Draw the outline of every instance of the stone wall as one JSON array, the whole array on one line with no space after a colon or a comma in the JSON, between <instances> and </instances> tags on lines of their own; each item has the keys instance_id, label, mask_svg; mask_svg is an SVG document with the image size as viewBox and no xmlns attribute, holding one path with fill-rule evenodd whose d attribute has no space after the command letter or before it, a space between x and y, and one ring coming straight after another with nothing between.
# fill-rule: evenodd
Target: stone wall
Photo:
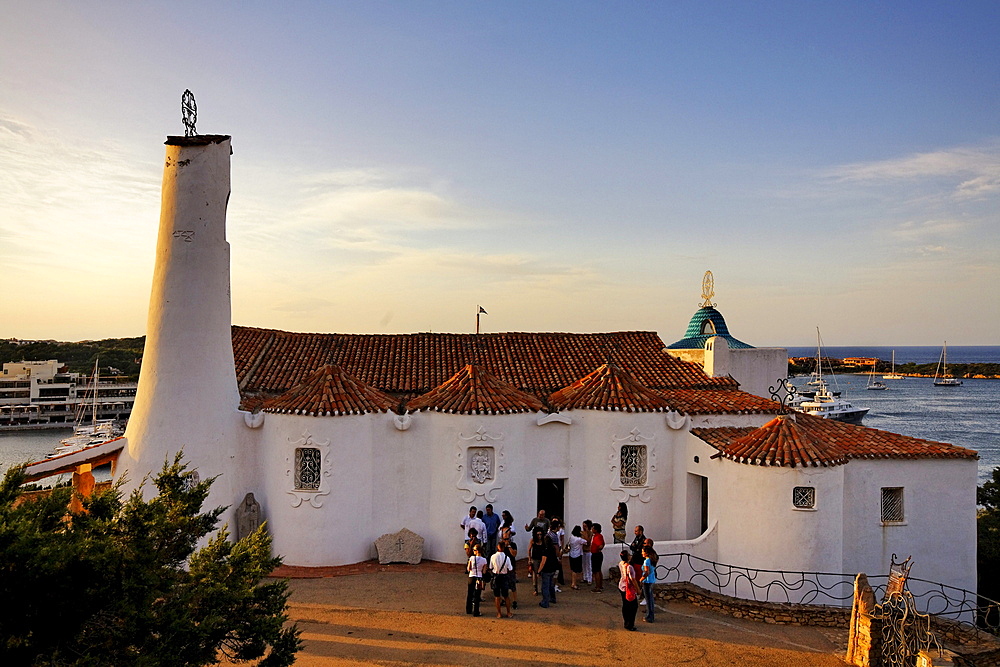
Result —
<instances>
[{"instance_id":1,"label":"stone wall","mask_svg":"<svg viewBox=\"0 0 1000 667\"><path fill-rule=\"evenodd\" d=\"M849 647L854 647L855 661L848 663L867 667L881 667L879 654L881 635L880 625L866 613L859 613L856 622L852 623L852 608L832 606L761 602L736 598L712 592L687 582L654 585L654 598L661 602L681 601L734 617L774 624L843 628L850 631ZM953 664L967 666L1000 667L1000 640L968 625L932 616L931 628L940 644L954 651ZM608 580L609 585L617 585L618 568L610 568Z\"/></svg>"},{"instance_id":2,"label":"stone wall","mask_svg":"<svg viewBox=\"0 0 1000 667\"><path fill-rule=\"evenodd\" d=\"M708 591L690 583L681 582L670 584L657 584L654 589L654 597L661 601L679 600L738 618L774 624L848 628L850 623L850 609L846 608L812 605L760 602L740 599Z\"/></svg>"}]
</instances>

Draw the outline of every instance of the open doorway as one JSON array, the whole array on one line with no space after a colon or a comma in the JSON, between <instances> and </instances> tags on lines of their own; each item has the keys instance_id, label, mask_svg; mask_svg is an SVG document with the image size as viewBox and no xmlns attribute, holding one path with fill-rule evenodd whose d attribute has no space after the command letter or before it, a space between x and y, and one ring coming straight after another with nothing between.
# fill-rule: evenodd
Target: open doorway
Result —
<instances>
[{"instance_id":1,"label":"open doorway","mask_svg":"<svg viewBox=\"0 0 1000 667\"><path fill-rule=\"evenodd\" d=\"M694 473L687 473L687 539L694 539L703 534L708 528L709 509L708 486L708 478Z\"/></svg>"},{"instance_id":2,"label":"open doorway","mask_svg":"<svg viewBox=\"0 0 1000 667\"><path fill-rule=\"evenodd\" d=\"M541 509L545 510L547 518L558 517L565 520L564 511L565 495L565 479L537 479L537 503L536 510Z\"/></svg>"}]
</instances>

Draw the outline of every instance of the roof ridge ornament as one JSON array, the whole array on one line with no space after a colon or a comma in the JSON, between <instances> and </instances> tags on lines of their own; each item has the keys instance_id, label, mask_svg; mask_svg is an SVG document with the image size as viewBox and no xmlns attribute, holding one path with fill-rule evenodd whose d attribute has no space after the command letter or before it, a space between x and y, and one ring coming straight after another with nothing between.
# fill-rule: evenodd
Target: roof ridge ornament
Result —
<instances>
[{"instance_id":1,"label":"roof ridge ornament","mask_svg":"<svg viewBox=\"0 0 1000 667\"><path fill-rule=\"evenodd\" d=\"M185 137L197 136L196 126L197 118L197 107L194 96L190 89L186 89L182 95L181 107L182 113L182 119L185 129Z\"/></svg>"},{"instance_id":2,"label":"roof ridge ornament","mask_svg":"<svg viewBox=\"0 0 1000 667\"><path fill-rule=\"evenodd\" d=\"M700 306L704 308L713 307L717 305L711 301L715 295L714 288L714 278L711 271L707 270L704 275L702 283L702 297L704 300Z\"/></svg>"},{"instance_id":3,"label":"roof ridge ornament","mask_svg":"<svg viewBox=\"0 0 1000 667\"><path fill-rule=\"evenodd\" d=\"M783 415L790 412L796 396L798 392L796 387L785 378L777 378L776 382L776 386L769 386L768 391L772 400L779 403L781 406L779 413Z\"/></svg>"}]
</instances>

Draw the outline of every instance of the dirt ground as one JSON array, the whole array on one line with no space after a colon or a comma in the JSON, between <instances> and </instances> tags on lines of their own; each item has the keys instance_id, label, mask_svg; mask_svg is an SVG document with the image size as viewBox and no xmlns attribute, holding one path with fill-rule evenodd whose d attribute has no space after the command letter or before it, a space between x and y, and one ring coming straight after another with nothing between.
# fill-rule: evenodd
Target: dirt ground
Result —
<instances>
[{"instance_id":1,"label":"dirt ground","mask_svg":"<svg viewBox=\"0 0 1000 667\"><path fill-rule=\"evenodd\" d=\"M465 614L466 577L463 566L424 562L417 566L368 564L338 572L331 569L321 578L295 578L291 580L290 616L301 628L304 647L296 664L302 667L336 665L660 665L821 666L842 667L846 643L846 630L769 625L740 620L681 603L658 604L655 624L638 623L639 632L623 630L620 597L614 585L598 595L585 587L573 592L567 584L551 608L540 609L529 579L519 577L519 607L512 618L497 619L492 594L486 590L480 618ZM286 576L316 576L289 568L275 574Z\"/></svg>"}]
</instances>

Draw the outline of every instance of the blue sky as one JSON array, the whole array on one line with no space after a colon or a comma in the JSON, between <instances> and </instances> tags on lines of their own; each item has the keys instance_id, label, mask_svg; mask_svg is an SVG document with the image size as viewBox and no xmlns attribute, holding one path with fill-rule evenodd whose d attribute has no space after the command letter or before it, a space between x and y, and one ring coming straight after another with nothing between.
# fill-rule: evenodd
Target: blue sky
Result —
<instances>
[{"instance_id":1,"label":"blue sky","mask_svg":"<svg viewBox=\"0 0 1000 667\"><path fill-rule=\"evenodd\" d=\"M657 330L668 343L680 337L699 301L702 273L714 271L717 302L736 337L756 345L809 345L818 325L830 345L1000 344L1000 114L1000 3L830 3L608 2L54 3L7 3L0 32L0 337L79 339L143 334L157 227L164 136L181 133L180 94L190 87L199 104L198 131L233 135L233 190L229 211L234 322L299 331L390 332L474 330L477 303L487 308L483 331Z\"/></svg>"}]
</instances>

